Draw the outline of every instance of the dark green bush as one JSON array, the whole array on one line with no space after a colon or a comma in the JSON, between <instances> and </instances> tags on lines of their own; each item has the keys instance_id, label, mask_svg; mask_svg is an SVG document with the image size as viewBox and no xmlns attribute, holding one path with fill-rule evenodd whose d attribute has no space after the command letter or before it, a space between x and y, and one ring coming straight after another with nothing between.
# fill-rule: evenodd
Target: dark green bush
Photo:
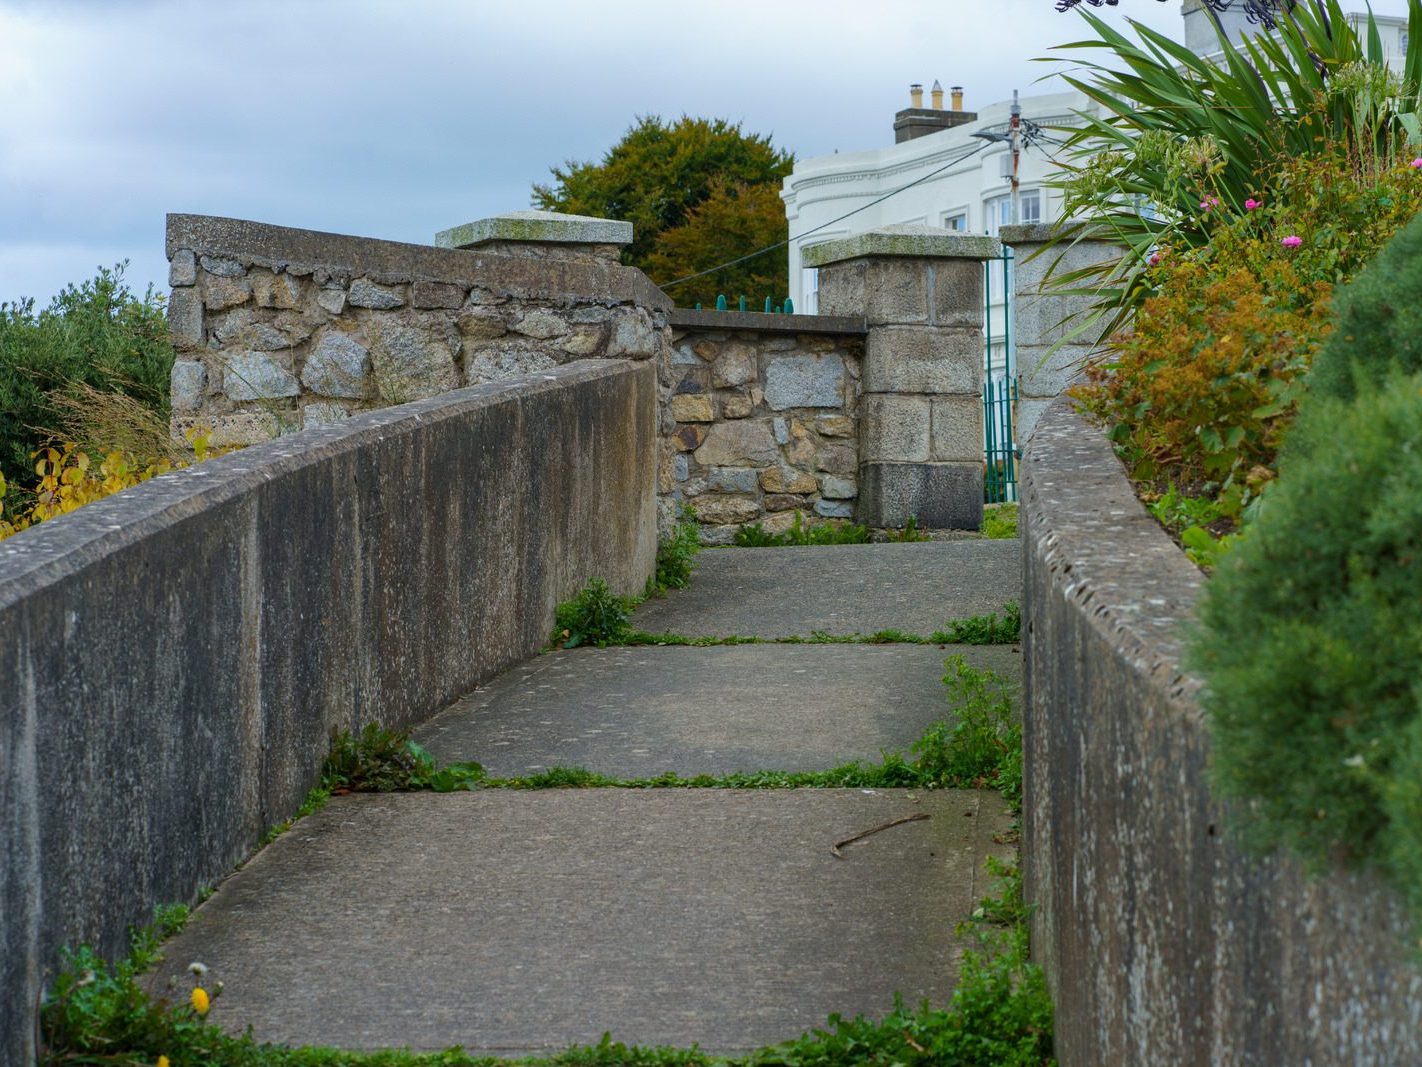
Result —
<instances>
[{"instance_id":1,"label":"dark green bush","mask_svg":"<svg viewBox=\"0 0 1422 1067\"><path fill-rule=\"evenodd\" d=\"M1410 375L1422 369L1422 230L1422 216L1418 216L1399 232L1355 279L1334 296L1335 327L1316 356L1307 382L1311 393L1351 400L1357 393L1355 379L1379 385L1395 367Z\"/></svg>"},{"instance_id":2,"label":"dark green bush","mask_svg":"<svg viewBox=\"0 0 1422 1067\"><path fill-rule=\"evenodd\" d=\"M1319 867L1335 861L1384 870L1416 909L1422 909L1422 690L1416 674L1422 650L1422 378L1393 374L1381 389L1367 385L1353 403L1312 396L1284 458L1281 475L1256 518L1205 588L1191 661L1208 683L1204 701L1213 734L1214 781L1222 795L1234 799L1244 839L1267 850L1288 849Z\"/></svg>"},{"instance_id":3,"label":"dark green bush","mask_svg":"<svg viewBox=\"0 0 1422 1067\"><path fill-rule=\"evenodd\" d=\"M123 264L111 269L101 269L95 279L64 289L45 310L35 313L33 300L0 304L0 471L13 485L30 486L36 480L30 456L54 431L63 430L64 415L49 395L83 384L105 393L117 390L130 396L167 418L170 371L174 360L162 304L151 289L140 300L123 283Z\"/></svg>"}]
</instances>

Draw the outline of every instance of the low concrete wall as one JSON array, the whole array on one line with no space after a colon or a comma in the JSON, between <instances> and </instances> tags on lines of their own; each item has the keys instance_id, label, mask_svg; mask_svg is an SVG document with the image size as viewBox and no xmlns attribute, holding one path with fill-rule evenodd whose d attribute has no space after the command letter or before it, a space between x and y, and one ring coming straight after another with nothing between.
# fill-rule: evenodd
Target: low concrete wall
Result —
<instances>
[{"instance_id":1,"label":"low concrete wall","mask_svg":"<svg viewBox=\"0 0 1422 1067\"><path fill-rule=\"evenodd\" d=\"M253 447L147 483L0 543L0 1061L30 1063L35 1000L60 947L86 941L112 956L126 949L126 925L147 920L157 903L186 900L230 870L272 825L290 816L317 778L332 727L412 724L545 644L556 604L598 574L621 592L640 591L654 564L657 381L653 363L589 362L554 369L523 383L467 388Z\"/></svg>"},{"instance_id":2,"label":"low concrete wall","mask_svg":"<svg viewBox=\"0 0 1422 1067\"><path fill-rule=\"evenodd\" d=\"M1248 858L1223 833L1224 813L1207 790L1210 741L1196 699L1198 681L1182 673L1180 627L1189 617L1203 577L1143 510L1106 440L1060 400L1043 415L1027 452L1022 477L1026 715L1025 879L1033 915L1033 949L1047 972L1057 1008L1057 1052L1063 1067L1130 1064L1388 1065L1422 1063L1422 974L1406 956L1406 920L1397 898L1372 880L1339 873L1308 881L1290 860Z\"/></svg>"}]
</instances>

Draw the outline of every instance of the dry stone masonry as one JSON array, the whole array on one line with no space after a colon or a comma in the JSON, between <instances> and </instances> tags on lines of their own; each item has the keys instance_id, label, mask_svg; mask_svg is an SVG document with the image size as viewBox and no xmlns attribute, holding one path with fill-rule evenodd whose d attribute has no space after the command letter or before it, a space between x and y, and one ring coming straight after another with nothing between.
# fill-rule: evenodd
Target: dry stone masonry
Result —
<instances>
[{"instance_id":1,"label":"dry stone masonry","mask_svg":"<svg viewBox=\"0 0 1422 1067\"><path fill-rule=\"evenodd\" d=\"M368 240L217 218L170 215L167 246L171 267L170 323L179 356L172 373L173 429L179 435L204 427L215 444L251 444L308 427L336 424L360 411L431 397L467 385L523 379L573 361L594 358L650 359L658 367L658 514L664 532L684 504L694 504L707 543L726 543L748 522L780 533L795 521L858 521L874 526L977 527L982 501L982 259L998 255L997 241L927 227L891 228L820 246L812 252L822 271L820 316L681 311L639 271L618 262L633 228L618 221L528 211L468 223L437 234L434 247Z\"/></svg>"},{"instance_id":2,"label":"dry stone masonry","mask_svg":"<svg viewBox=\"0 0 1422 1067\"><path fill-rule=\"evenodd\" d=\"M659 489L695 507L707 543L726 543L746 523L758 523L775 534L790 528L798 511L806 521L853 518L857 493L858 407L864 330L859 320L809 316L773 316L727 312L672 312L671 390L665 413L668 432L664 439Z\"/></svg>"},{"instance_id":3,"label":"dry stone masonry","mask_svg":"<svg viewBox=\"0 0 1422 1067\"><path fill-rule=\"evenodd\" d=\"M463 386L518 379L582 358L649 358L661 355L667 342L666 314L671 302L638 271L617 264L617 249L632 238L630 224L530 212L476 223L439 235L440 248L395 244L230 220L178 215L169 217L170 325L179 356L172 373L173 428L179 434L204 426L217 444L252 444L300 429L336 423L359 411L422 399ZM533 255L517 235L539 234Z\"/></svg>"}]
</instances>

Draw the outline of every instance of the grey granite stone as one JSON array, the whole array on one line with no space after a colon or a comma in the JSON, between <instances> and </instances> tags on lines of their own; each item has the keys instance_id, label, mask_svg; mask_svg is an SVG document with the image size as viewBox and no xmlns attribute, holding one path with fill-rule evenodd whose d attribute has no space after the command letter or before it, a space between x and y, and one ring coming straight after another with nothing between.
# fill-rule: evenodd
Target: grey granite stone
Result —
<instances>
[{"instance_id":1,"label":"grey granite stone","mask_svg":"<svg viewBox=\"0 0 1422 1067\"><path fill-rule=\"evenodd\" d=\"M765 371L764 389L766 403L774 410L811 407L840 407L844 402L844 361L837 355L825 355L800 355L774 358L768 361Z\"/></svg>"},{"instance_id":2,"label":"grey granite stone","mask_svg":"<svg viewBox=\"0 0 1422 1067\"><path fill-rule=\"evenodd\" d=\"M370 376L372 363L368 349L348 334L335 330L327 330L315 344L302 369L301 380L308 389L320 395L335 397L362 398L368 396L371 390Z\"/></svg>"},{"instance_id":3,"label":"grey granite stone","mask_svg":"<svg viewBox=\"0 0 1422 1067\"><path fill-rule=\"evenodd\" d=\"M377 284L365 278L356 278L351 283L348 296L349 303L355 307L382 310L387 310L400 307L405 304L405 300L397 288Z\"/></svg>"},{"instance_id":4,"label":"grey granite stone","mask_svg":"<svg viewBox=\"0 0 1422 1067\"><path fill-rule=\"evenodd\" d=\"M207 256L200 256L200 262L204 271L211 275L226 278L237 278L245 275L246 269L241 262L230 258Z\"/></svg>"},{"instance_id":5,"label":"grey granite stone","mask_svg":"<svg viewBox=\"0 0 1422 1067\"><path fill-rule=\"evenodd\" d=\"M169 298L167 315L170 333L174 346L181 351L201 348L205 340L203 299L196 288L180 288L172 291Z\"/></svg>"},{"instance_id":6,"label":"grey granite stone","mask_svg":"<svg viewBox=\"0 0 1422 1067\"><path fill-rule=\"evenodd\" d=\"M207 384L207 369L202 363L180 359L174 362L170 375L170 399L172 408L176 411L186 411L196 409L202 402L206 394Z\"/></svg>"},{"instance_id":7,"label":"grey granite stone","mask_svg":"<svg viewBox=\"0 0 1422 1067\"><path fill-rule=\"evenodd\" d=\"M290 370L265 353L248 351L225 357L223 372L223 388L228 398L234 401L273 399L297 396L300 392L300 385Z\"/></svg>"},{"instance_id":8,"label":"grey granite stone","mask_svg":"<svg viewBox=\"0 0 1422 1067\"><path fill-rule=\"evenodd\" d=\"M170 262L170 285L176 287L195 285L197 278L196 256L191 249L182 249L175 252Z\"/></svg>"}]
</instances>

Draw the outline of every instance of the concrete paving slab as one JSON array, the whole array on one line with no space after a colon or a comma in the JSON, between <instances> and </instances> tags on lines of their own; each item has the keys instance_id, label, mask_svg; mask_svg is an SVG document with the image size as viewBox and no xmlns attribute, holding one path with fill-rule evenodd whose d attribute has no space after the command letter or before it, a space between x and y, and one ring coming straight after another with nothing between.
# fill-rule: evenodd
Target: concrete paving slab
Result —
<instances>
[{"instance_id":1,"label":"concrete paving slab","mask_svg":"<svg viewBox=\"0 0 1422 1067\"><path fill-rule=\"evenodd\" d=\"M477 760L498 777L562 766L577 766L619 777L645 777L671 770L685 775L769 769L825 770L852 759L877 760L883 750L905 752L929 724L947 717L950 710L942 680L946 656L962 653L973 666L990 668L1017 685L1021 675L1021 654L1015 646L819 645L762 644L741 646L580 649L545 654L510 670L417 729L414 736L441 762Z\"/></svg>"},{"instance_id":2,"label":"concrete paving slab","mask_svg":"<svg viewBox=\"0 0 1422 1067\"><path fill-rule=\"evenodd\" d=\"M945 1001L955 981L961 946L952 931L990 887L983 858L1010 851L994 842L1010 825L999 796L975 791L751 791L593 790L532 793L412 794L339 798L299 824L228 879L165 950L166 961L149 979L155 992L174 974L185 991L189 961L201 960L225 986L210 1019L237 1033L250 1026L258 1040L352 1048L461 1046L482 1054L518 1055L595 1042L609 1029L617 1040L730 1052L795 1037L833 1012L882 1016L898 991L908 1003ZM831 844L908 813L932 816L879 832L832 855Z\"/></svg>"},{"instance_id":3,"label":"concrete paving slab","mask_svg":"<svg viewBox=\"0 0 1422 1067\"><path fill-rule=\"evenodd\" d=\"M900 543L799 548L711 549L700 552L691 586L645 602L634 614L633 624L642 630L696 636L744 635L765 637L808 636L817 629L834 635L867 634L894 628L927 636L950 619L1001 611L1007 602L1021 599L1021 543L1017 539Z\"/></svg>"}]
</instances>

